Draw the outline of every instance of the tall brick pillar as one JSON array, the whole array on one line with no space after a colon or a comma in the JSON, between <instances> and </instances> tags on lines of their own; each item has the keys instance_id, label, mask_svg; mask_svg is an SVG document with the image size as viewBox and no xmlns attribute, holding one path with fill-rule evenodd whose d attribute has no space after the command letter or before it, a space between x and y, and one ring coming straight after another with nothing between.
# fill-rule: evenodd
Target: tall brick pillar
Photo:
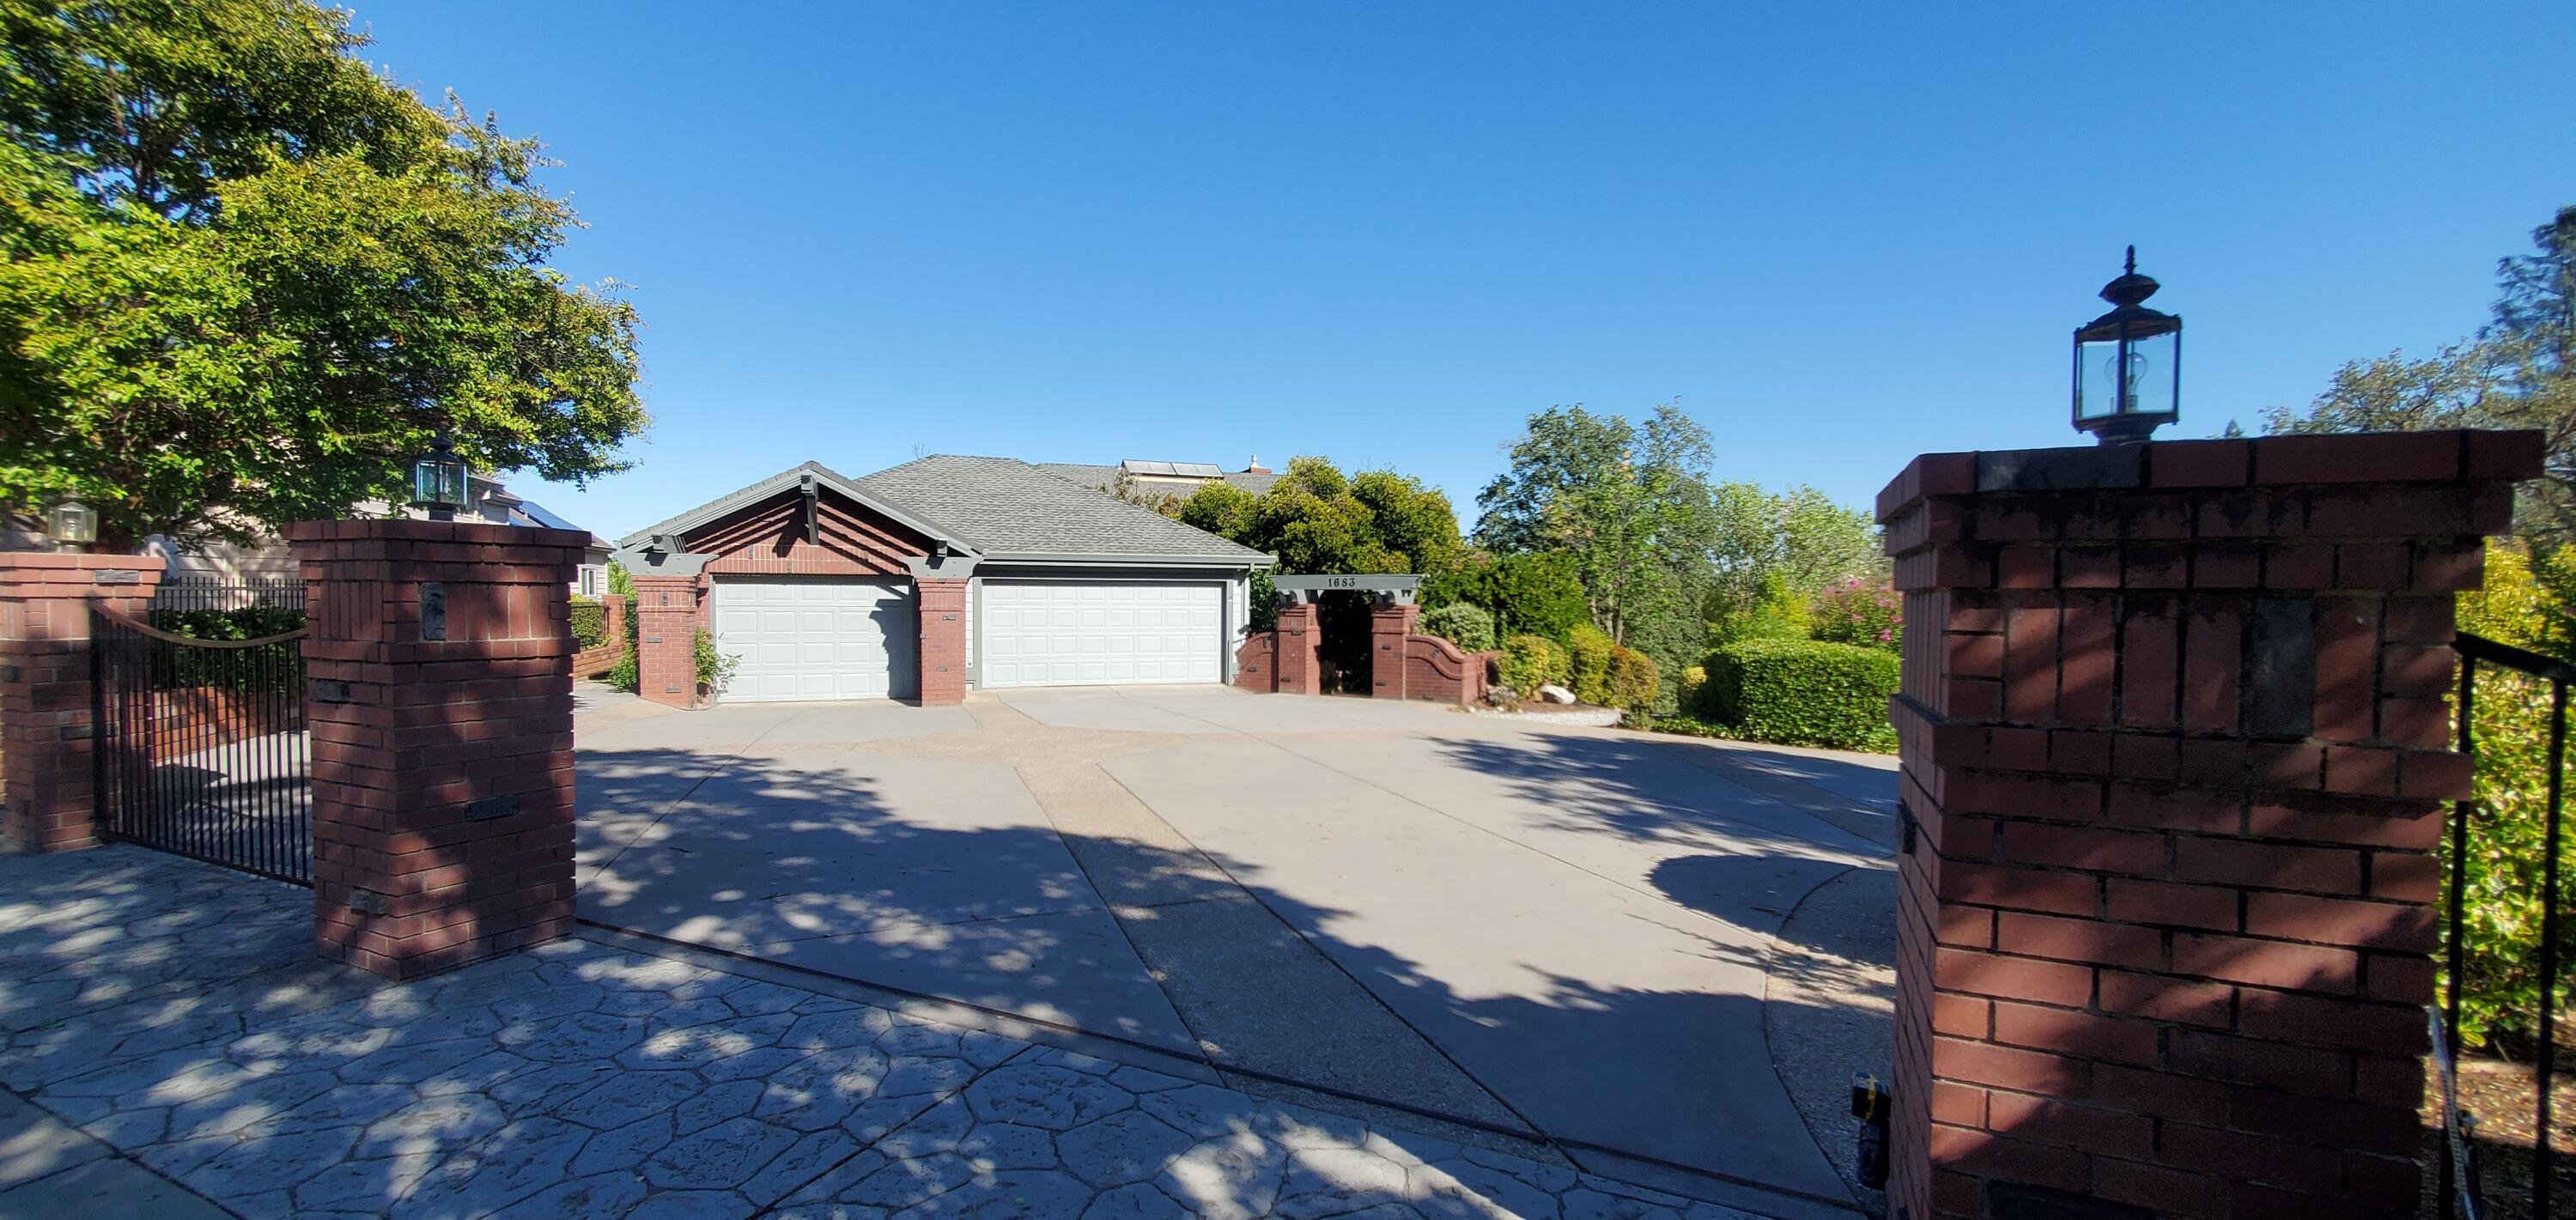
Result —
<instances>
[{"instance_id":1,"label":"tall brick pillar","mask_svg":"<svg viewBox=\"0 0 2576 1220\"><path fill-rule=\"evenodd\" d=\"M574 795L568 587L589 539L585 532L458 522L376 520L298 523L287 530L307 587L313 633L305 642L312 749L316 948L322 955L387 977L410 978L560 936L572 927Z\"/></svg>"},{"instance_id":2,"label":"tall brick pillar","mask_svg":"<svg viewBox=\"0 0 2576 1220\"><path fill-rule=\"evenodd\" d=\"M156 557L0 551L0 803L0 833L23 850L43 851L85 848L97 843L92 679L89 606L94 603L139 616L146 609L164 573L164 560Z\"/></svg>"},{"instance_id":3,"label":"tall brick pillar","mask_svg":"<svg viewBox=\"0 0 2576 1220\"><path fill-rule=\"evenodd\" d=\"M1311 696L1320 693L1320 667L1318 653L1320 638L1318 607L1311 595L1283 594L1276 611L1274 668L1277 692Z\"/></svg>"},{"instance_id":4,"label":"tall brick pillar","mask_svg":"<svg viewBox=\"0 0 2576 1220\"><path fill-rule=\"evenodd\" d=\"M1891 706L1903 750L1902 797L1914 826L1901 864L1891 1217L2403 1217L2417 1209L2417 1118L2433 971L2439 802L2466 792L2468 760L2448 750L2454 595L2480 586L2483 536L2508 527L2514 481L2541 473L2538 433L2448 433L2181 441L2129 447L1925 455L1878 499L1907 619L1902 691Z\"/></svg>"},{"instance_id":5,"label":"tall brick pillar","mask_svg":"<svg viewBox=\"0 0 2576 1220\"><path fill-rule=\"evenodd\" d=\"M965 616L968 581L962 578L915 577L919 632L917 655L919 667L918 697L922 706L943 706L963 704L966 690Z\"/></svg>"},{"instance_id":6,"label":"tall brick pillar","mask_svg":"<svg viewBox=\"0 0 2576 1220\"><path fill-rule=\"evenodd\" d=\"M630 577L637 595L631 610L637 617L638 694L649 701L680 708L694 708L700 699L694 635L704 624L700 606L699 576L650 576L637 574Z\"/></svg>"},{"instance_id":7,"label":"tall brick pillar","mask_svg":"<svg viewBox=\"0 0 2576 1220\"><path fill-rule=\"evenodd\" d=\"M1374 698L1404 699L1408 697L1407 637L1412 635L1421 610L1417 605L1390 601L1371 608L1371 693Z\"/></svg>"}]
</instances>

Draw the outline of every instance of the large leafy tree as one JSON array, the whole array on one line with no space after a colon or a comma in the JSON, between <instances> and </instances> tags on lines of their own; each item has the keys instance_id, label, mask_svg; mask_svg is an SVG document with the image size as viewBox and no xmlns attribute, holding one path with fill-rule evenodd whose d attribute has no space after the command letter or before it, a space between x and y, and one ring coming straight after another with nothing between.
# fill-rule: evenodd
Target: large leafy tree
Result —
<instances>
[{"instance_id":1,"label":"large leafy tree","mask_svg":"<svg viewBox=\"0 0 2576 1220\"><path fill-rule=\"evenodd\" d=\"M100 509L103 542L120 546L157 531L185 544L246 539L289 519L339 515L367 498L399 498L408 460L441 427L476 464L577 482L624 467L616 448L647 422L636 389L635 313L609 289L573 285L546 263L579 220L538 186L539 146L392 85L356 57L366 42L343 13L302 0L0 0L0 413L0 509L24 513L73 495Z\"/></svg>"},{"instance_id":2,"label":"large leafy tree","mask_svg":"<svg viewBox=\"0 0 2576 1220\"><path fill-rule=\"evenodd\" d=\"M1571 556L1597 625L1624 644L1680 621L1695 630L1698 603L1707 593L1714 523L1708 474L1712 456L1709 434L1674 403L1666 403L1642 423L1574 407L1553 407L1529 418L1527 431L1510 450L1511 466L1480 494L1476 540L1500 554L1559 551Z\"/></svg>"},{"instance_id":3,"label":"large leafy tree","mask_svg":"<svg viewBox=\"0 0 2576 1220\"><path fill-rule=\"evenodd\" d=\"M1348 476L1322 457L1300 457L1259 497L1217 480L1201 487L1172 510L1179 520L1278 557L1282 571L1303 574L1378 574L1443 573L1460 562L1464 548L1447 496L1411 477L1380 469Z\"/></svg>"},{"instance_id":4,"label":"large leafy tree","mask_svg":"<svg viewBox=\"0 0 2576 1220\"><path fill-rule=\"evenodd\" d=\"M1869 513L1844 506L1805 484L1774 495L1751 483L1727 482L1714 489L1712 592L1705 607L1711 620L1755 612L1767 598L1803 601L1845 581L1873 581L1887 568L1877 527Z\"/></svg>"}]
</instances>

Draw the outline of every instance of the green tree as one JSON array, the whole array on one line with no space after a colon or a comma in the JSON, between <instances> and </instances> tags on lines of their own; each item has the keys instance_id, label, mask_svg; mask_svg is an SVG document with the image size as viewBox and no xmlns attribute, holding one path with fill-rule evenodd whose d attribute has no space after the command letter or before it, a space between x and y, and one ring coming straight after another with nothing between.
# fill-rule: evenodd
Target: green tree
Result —
<instances>
[{"instance_id":1,"label":"green tree","mask_svg":"<svg viewBox=\"0 0 2576 1220\"><path fill-rule=\"evenodd\" d=\"M1619 416L1591 413L1581 406L1551 408L1529 418L1527 432L1510 450L1511 466L1479 496L1478 541L1500 554L1559 551L1571 557L1597 626L1621 643L1640 627L1692 614L1707 589L1713 524L1708 473L1712 455L1708 433L1673 403L1659 404L1642 426Z\"/></svg>"},{"instance_id":2,"label":"green tree","mask_svg":"<svg viewBox=\"0 0 2576 1220\"><path fill-rule=\"evenodd\" d=\"M1174 515L1183 522L1277 556L1283 572L1298 574L1383 574L1442 573L1459 563L1465 549L1446 495L1412 477L1378 469L1347 477L1326 458L1298 457L1267 492L1257 497L1220 482L1204 486L1177 505Z\"/></svg>"},{"instance_id":3,"label":"green tree","mask_svg":"<svg viewBox=\"0 0 2576 1220\"><path fill-rule=\"evenodd\" d=\"M2428 430L2459 428L2531 428L2546 434L2547 477L2523 488L2516 529L2549 548L2576 540L2576 207L2569 207L2532 232L2535 254L2500 259L2498 295L2490 323L2473 339L2446 346L2427 359L2409 360L2401 353L2346 364L2333 375L2326 390L2303 410L2275 406L2264 412L2265 432L2278 433Z\"/></svg>"},{"instance_id":4,"label":"green tree","mask_svg":"<svg viewBox=\"0 0 2576 1220\"><path fill-rule=\"evenodd\" d=\"M1760 613L1767 603L1810 600L1843 583L1874 580L1887 569L1879 532L1870 514L1843 506L1805 484L1776 495L1750 483L1728 482L1715 489L1712 595L1704 607L1708 620L1720 622L1743 615Z\"/></svg>"},{"instance_id":5,"label":"green tree","mask_svg":"<svg viewBox=\"0 0 2576 1220\"><path fill-rule=\"evenodd\" d=\"M187 546L218 538L242 541L289 519L339 515L366 498L400 498L410 459L443 426L476 464L578 483L624 466L615 449L647 422L636 390L635 313L609 289L575 286L545 264L579 220L535 183L540 147L471 119L453 99L435 107L370 70L346 13L301 0L0 0L0 412L0 509L24 513L74 495L100 510L102 542L118 548L158 531Z\"/></svg>"}]
</instances>

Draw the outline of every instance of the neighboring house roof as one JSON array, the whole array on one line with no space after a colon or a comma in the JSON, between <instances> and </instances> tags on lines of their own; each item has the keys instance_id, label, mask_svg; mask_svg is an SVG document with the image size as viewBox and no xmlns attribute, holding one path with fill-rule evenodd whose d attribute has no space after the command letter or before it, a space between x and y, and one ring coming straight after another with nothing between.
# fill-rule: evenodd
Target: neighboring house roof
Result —
<instances>
[{"instance_id":1,"label":"neighboring house roof","mask_svg":"<svg viewBox=\"0 0 2576 1220\"><path fill-rule=\"evenodd\" d=\"M559 529L576 529L580 528L533 501L520 500L513 507L518 514L524 515L541 527Z\"/></svg>"},{"instance_id":2,"label":"neighboring house roof","mask_svg":"<svg viewBox=\"0 0 2576 1220\"><path fill-rule=\"evenodd\" d=\"M1084 486L1113 491L1124 469L1121 465L1054 463L1036 463L1036 469L1074 481ZM1267 492L1280 476L1276 473L1243 471L1231 472L1218 471L1214 474L1229 484L1256 496ZM1175 477L1171 475L1155 475L1164 478Z\"/></svg>"},{"instance_id":3,"label":"neighboring house roof","mask_svg":"<svg viewBox=\"0 0 2576 1220\"><path fill-rule=\"evenodd\" d=\"M915 460L859 479L859 488L957 526L984 559L1047 561L1195 561L1269 567L1272 557L1101 492L1096 485L1060 474L1064 466L1039 467L1015 459L942 455Z\"/></svg>"}]
</instances>

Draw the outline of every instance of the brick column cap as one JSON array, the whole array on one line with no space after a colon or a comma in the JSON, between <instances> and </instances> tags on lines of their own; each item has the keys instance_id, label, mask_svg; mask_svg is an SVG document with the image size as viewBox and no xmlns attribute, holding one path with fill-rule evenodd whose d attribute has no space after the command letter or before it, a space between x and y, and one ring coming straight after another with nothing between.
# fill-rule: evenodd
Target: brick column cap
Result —
<instances>
[{"instance_id":1,"label":"brick column cap","mask_svg":"<svg viewBox=\"0 0 2576 1220\"><path fill-rule=\"evenodd\" d=\"M280 533L290 543L371 539L587 549L594 538L588 531L474 522L389 518L364 520L307 521L290 523Z\"/></svg>"},{"instance_id":2,"label":"brick column cap","mask_svg":"<svg viewBox=\"0 0 2576 1220\"><path fill-rule=\"evenodd\" d=\"M1986 493L2111 489L2198 489L2277 486L2520 481L2543 475L2547 441L2538 430L2448 430L2444 431L2293 435L2211 440L2175 440L2123 446L2091 445L2036 449L1931 453L1918 456L1876 496L1876 520L1887 523L1928 498Z\"/></svg>"}]
</instances>

